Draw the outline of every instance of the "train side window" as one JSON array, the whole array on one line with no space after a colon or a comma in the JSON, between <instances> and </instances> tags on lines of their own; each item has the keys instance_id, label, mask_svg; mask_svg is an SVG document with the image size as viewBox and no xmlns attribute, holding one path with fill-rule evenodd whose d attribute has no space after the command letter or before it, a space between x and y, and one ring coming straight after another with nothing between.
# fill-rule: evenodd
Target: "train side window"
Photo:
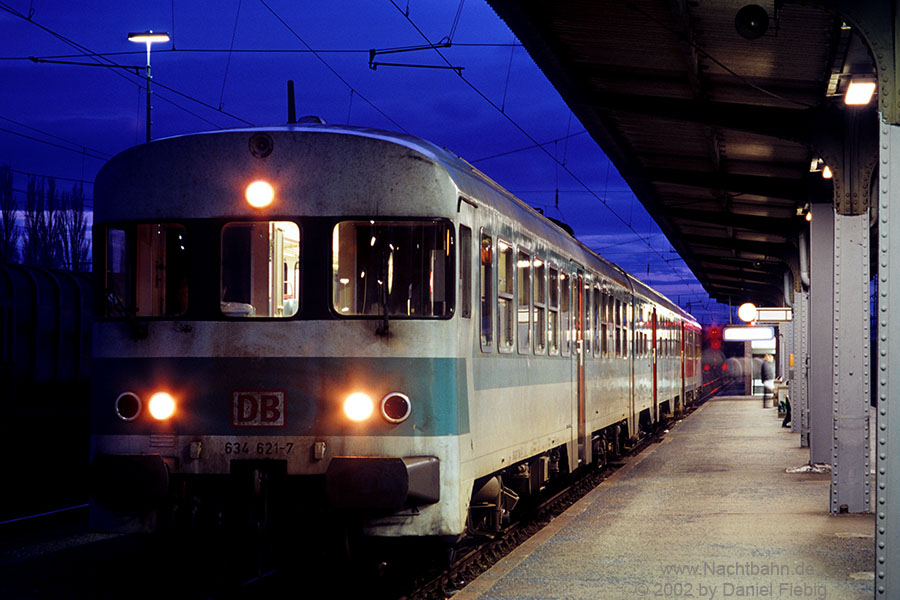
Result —
<instances>
[{"instance_id":1,"label":"train side window","mask_svg":"<svg viewBox=\"0 0 900 600\"><path fill-rule=\"evenodd\" d=\"M602 292L600 312L601 318L601 335L600 339L601 347L601 354L605 359L609 354L608 334L609 320L608 314L609 298L607 292Z\"/></svg>"},{"instance_id":2,"label":"train side window","mask_svg":"<svg viewBox=\"0 0 900 600\"><path fill-rule=\"evenodd\" d=\"M483 351L490 351L493 344L493 300L492 296L493 276L493 249L492 238L482 230L480 252L480 295L481 303L481 347Z\"/></svg>"},{"instance_id":3,"label":"train side window","mask_svg":"<svg viewBox=\"0 0 900 600\"><path fill-rule=\"evenodd\" d=\"M190 257L187 231L183 225L170 223L140 224L127 228L110 228L107 232L106 271L105 275L106 315L114 317L136 316L143 317L178 316L186 312L188 304Z\"/></svg>"},{"instance_id":4,"label":"train side window","mask_svg":"<svg viewBox=\"0 0 900 600\"><path fill-rule=\"evenodd\" d=\"M530 255L525 251L520 249L517 253L517 290L518 294L517 317L517 329L518 349L519 353L530 353L532 348L531 339L531 309L532 267Z\"/></svg>"},{"instance_id":5,"label":"train side window","mask_svg":"<svg viewBox=\"0 0 900 600\"><path fill-rule=\"evenodd\" d=\"M551 266L548 271L549 297L548 329L549 333L549 351L550 355L559 355L560 351L560 343L559 339L560 327L560 279L558 270Z\"/></svg>"},{"instance_id":6,"label":"train side window","mask_svg":"<svg viewBox=\"0 0 900 600\"><path fill-rule=\"evenodd\" d=\"M601 345L602 323L601 312L602 296L599 287L595 286L593 290L593 320L596 325L593 334L593 351L596 357L602 357Z\"/></svg>"},{"instance_id":7,"label":"train side window","mask_svg":"<svg viewBox=\"0 0 900 600\"><path fill-rule=\"evenodd\" d=\"M535 257L533 263L533 308L534 354L543 354L546 349L547 326L546 277L546 269L544 261L540 257Z\"/></svg>"},{"instance_id":8,"label":"train side window","mask_svg":"<svg viewBox=\"0 0 900 600\"><path fill-rule=\"evenodd\" d=\"M591 341L593 337L593 322L591 318L592 310L592 300L591 295L592 289L586 276L583 285L583 314L584 324L583 328L582 347L583 351L586 356L592 354L592 345Z\"/></svg>"},{"instance_id":9,"label":"train side window","mask_svg":"<svg viewBox=\"0 0 900 600\"><path fill-rule=\"evenodd\" d=\"M560 331L563 336L561 352L563 356L569 356L570 354L572 335L571 314L571 281L574 279L565 273L559 273L561 294L560 301L561 312L560 317Z\"/></svg>"},{"instance_id":10,"label":"train side window","mask_svg":"<svg viewBox=\"0 0 900 600\"><path fill-rule=\"evenodd\" d=\"M294 316L299 308L299 246L300 234L298 224L288 221L228 222L221 230L221 274L220 307L222 314L231 317L269 317L284 318Z\"/></svg>"},{"instance_id":11,"label":"train side window","mask_svg":"<svg viewBox=\"0 0 900 600\"><path fill-rule=\"evenodd\" d=\"M631 316L631 305L627 301L623 303L623 340L624 344L623 349L623 357L628 357L630 353L630 340L629 340Z\"/></svg>"},{"instance_id":12,"label":"train side window","mask_svg":"<svg viewBox=\"0 0 900 600\"><path fill-rule=\"evenodd\" d=\"M472 279L472 232L470 228L464 225L459 225L459 251L460 273L460 309L461 317L469 319L471 316L471 309L472 301L471 297Z\"/></svg>"},{"instance_id":13,"label":"train side window","mask_svg":"<svg viewBox=\"0 0 900 600\"><path fill-rule=\"evenodd\" d=\"M615 325L615 349L616 357L618 358L622 357L622 328L621 309L622 307L620 299L616 298L615 301L614 311Z\"/></svg>"},{"instance_id":14,"label":"train side window","mask_svg":"<svg viewBox=\"0 0 900 600\"><path fill-rule=\"evenodd\" d=\"M498 350L502 352L511 352L514 344L514 321L515 315L513 307L514 293L514 272L515 266L513 258L513 249L508 243L502 240L497 240L498 260L497 271L498 283L497 287L498 319Z\"/></svg>"}]
</instances>

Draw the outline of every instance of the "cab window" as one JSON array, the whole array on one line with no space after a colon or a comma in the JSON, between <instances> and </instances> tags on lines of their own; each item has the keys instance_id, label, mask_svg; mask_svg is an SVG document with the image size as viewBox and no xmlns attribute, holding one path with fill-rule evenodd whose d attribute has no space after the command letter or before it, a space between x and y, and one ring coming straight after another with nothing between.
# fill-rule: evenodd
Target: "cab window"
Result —
<instances>
[{"instance_id":1,"label":"cab window","mask_svg":"<svg viewBox=\"0 0 900 600\"><path fill-rule=\"evenodd\" d=\"M111 317L169 317L183 315L188 308L190 247L184 225L172 223L151 223L108 228L106 237L105 294L105 315Z\"/></svg>"},{"instance_id":2,"label":"cab window","mask_svg":"<svg viewBox=\"0 0 900 600\"><path fill-rule=\"evenodd\" d=\"M229 317L246 318L257 318L261 317L284 318L293 316L298 312L299 284L300 280L299 247L300 233L296 223L285 221L230 222L224 226L221 233L220 309L222 314Z\"/></svg>"},{"instance_id":3,"label":"cab window","mask_svg":"<svg viewBox=\"0 0 900 600\"><path fill-rule=\"evenodd\" d=\"M339 316L431 318L450 317L453 313L455 240L452 225L443 221L380 221L369 220L340 222L334 227L332 238L332 307Z\"/></svg>"}]
</instances>

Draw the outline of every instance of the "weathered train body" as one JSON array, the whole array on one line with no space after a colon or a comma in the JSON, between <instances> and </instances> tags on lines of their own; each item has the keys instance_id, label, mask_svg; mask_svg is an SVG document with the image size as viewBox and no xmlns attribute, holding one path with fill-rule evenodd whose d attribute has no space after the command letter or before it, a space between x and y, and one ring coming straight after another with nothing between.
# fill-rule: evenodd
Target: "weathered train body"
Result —
<instances>
[{"instance_id":1,"label":"weathered train body","mask_svg":"<svg viewBox=\"0 0 900 600\"><path fill-rule=\"evenodd\" d=\"M179 136L135 147L113 158L101 171L95 187L94 269L103 282L95 331L92 400L93 505L96 525L153 527L164 514L201 515L255 514L258 520L287 515L348 514L371 536L456 536L473 529L498 527L518 497L538 491L555 476L594 463L698 396L700 384L699 324L673 303L597 255L460 158L417 138L381 131L314 123Z\"/></svg>"}]
</instances>

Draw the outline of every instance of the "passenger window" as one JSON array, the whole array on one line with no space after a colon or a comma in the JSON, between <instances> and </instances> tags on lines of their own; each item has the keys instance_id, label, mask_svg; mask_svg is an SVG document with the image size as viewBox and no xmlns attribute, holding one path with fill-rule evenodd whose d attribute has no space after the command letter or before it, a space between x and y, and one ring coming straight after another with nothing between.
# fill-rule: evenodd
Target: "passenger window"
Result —
<instances>
[{"instance_id":1,"label":"passenger window","mask_svg":"<svg viewBox=\"0 0 900 600\"><path fill-rule=\"evenodd\" d=\"M459 225L460 284L460 311L463 318L471 318L471 306L472 302L471 297L472 275L472 232L470 228L464 225Z\"/></svg>"},{"instance_id":2,"label":"passenger window","mask_svg":"<svg viewBox=\"0 0 900 600\"><path fill-rule=\"evenodd\" d=\"M190 257L187 232L183 225L170 223L140 224L127 228L110 228L107 232L107 248L105 281L106 315L113 317L137 316L142 317L179 316L186 312L188 304Z\"/></svg>"},{"instance_id":3,"label":"passenger window","mask_svg":"<svg viewBox=\"0 0 900 600\"><path fill-rule=\"evenodd\" d=\"M623 330L622 334L623 338L623 357L628 357L630 353L629 345L629 328L631 307L626 300L624 301L622 306L623 310Z\"/></svg>"},{"instance_id":4,"label":"passenger window","mask_svg":"<svg viewBox=\"0 0 900 600\"><path fill-rule=\"evenodd\" d=\"M601 319L602 323L601 328L601 355L608 358L609 354L609 297L607 293L603 291L601 299Z\"/></svg>"},{"instance_id":5,"label":"passenger window","mask_svg":"<svg viewBox=\"0 0 900 600\"><path fill-rule=\"evenodd\" d=\"M483 350L489 351L493 344L493 301L492 297L493 275L492 265L493 261L493 251L492 238L482 231L480 253L480 287L481 309L481 346Z\"/></svg>"},{"instance_id":6,"label":"passenger window","mask_svg":"<svg viewBox=\"0 0 900 600\"><path fill-rule=\"evenodd\" d=\"M549 351L550 355L558 355L560 352L560 343L559 339L560 327L560 277L557 269L550 266L548 279L549 289L549 319L548 323L549 337Z\"/></svg>"},{"instance_id":7,"label":"passenger window","mask_svg":"<svg viewBox=\"0 0 900 600\"><path fill-rule=\"evenodd\" d=\"M498 332L498 350L506 352L512 351L514 342L514 321L515 315L513 310L514 282L514 270L513 251L510 245L502 240L498 240Z\"/></svg>"},{"instance_id":8,"label":"passenger window","mask_svg":"<svg viewBox=\"0 0 900 600\"><path fill-rule=\"evenodd\" d=\"M562 354L565 356L570 356L572 336L571 301L571 283L572 279L567 273L559 273L561 294L560 301L561 310L560 319L560 331L565 336L562 342Z\"/></svg>"},{"instance_id":9,"label":"passenger window","mask_svg":"<svg viewBox=\"0 0 900 600\"><path fill-rule=\"evenodd\" d=\"M453 228L449 223L441 221L370 221L341 222L333 229L332 252L332 286L333 308L339 314L345 316L432 318L448 317L453 314L454 264L455 256Z\"/></svg>"},{"instance_id":10,"label":"passenger window","mask_svg":"<svg viewBox=\"0 0 900 600\"><path fill-rule=\"evenodd\" d=\"M221 231L221 274L220 309L224 315L234 317L292 317L299 309L299 228L295 223L287 221L260 221L256 222L235 222L226 224Z\"/></svg>"},{"instance_id":11,"label":"passenger window","mask_svg":"<svg viewBox=\"0 0 900 600\"><path fill-rule=\"evenodd\" d=\"M546 302L546 268L542 259L535 257L533 264L534 277L533 294L533 298L534 322L533 320L535 344L534 349L535 354L543 354L546 348L547 326L546 315L547 317Z\"/></svg>"},{"instance_id":12,"label":"passenger window","mask_svg":"<svg viewBox=\"0 0 900 600\"><path fill-rule=\"evenodd\" d=\"M531 263L530 254L520 249L517 254L517 290L518 294L517 321L518 351L522 353L531 353L531 292L532 282Z\"/></svg>"},{"instance_id":13,"label":"passenger window","mask_svg":"<svg viewBox=\"0 0 900 600\"><path fill-rule=\"evenodd\" d=\"M591 318L592 310L592 289L586 278L583 284L583 308L584 316L583 341L582 348L585 355L589 355L592 353L593 323Z\"/></svg>"},{"instance_id":14,"label":"passenger window","mask_svg":"<svg viewBox=\"0 0 900 600\"><path fill-rule=\"evenodd\" d=\"M621 301L617 298L615 301L614 311L615 323L615 352L617 358L622 356L622 347L621 308Z\"/></svg>"},{"instance_id":15,"label":"passenger window","mask_svg":"<svg viewBox=\"0 0 900 600\"><path fill-rule=\"evenodd\" d=\"M599 287L595 286L593 290L593 320L596 325L593 334L593 348L594 354L598 357L602 357L601 344L600 339L603 329L601 314L602 295Z\"/></svg>"}]
</instances>

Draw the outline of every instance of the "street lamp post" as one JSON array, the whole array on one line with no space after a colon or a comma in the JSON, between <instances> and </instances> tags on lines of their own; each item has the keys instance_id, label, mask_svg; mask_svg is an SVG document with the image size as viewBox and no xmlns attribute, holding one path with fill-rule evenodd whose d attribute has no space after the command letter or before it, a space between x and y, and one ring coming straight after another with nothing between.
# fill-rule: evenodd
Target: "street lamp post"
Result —
<instances>
[{"instance_id":1,"label":"street lamp post","mask_svg":"<svg viewBox=\"0 0 900 600\"><path fill-rule=\"evenodd\" d=\"M145 43L147 51L146 76L146 140L148 143L151 139L151 73L150 64L151 44L159 42L166 42L170 40L169 33L161 32L156 33L151 30L144 32L137 32L129 33L128 40L139 43Z\"/></svg>"}]
</instances>

